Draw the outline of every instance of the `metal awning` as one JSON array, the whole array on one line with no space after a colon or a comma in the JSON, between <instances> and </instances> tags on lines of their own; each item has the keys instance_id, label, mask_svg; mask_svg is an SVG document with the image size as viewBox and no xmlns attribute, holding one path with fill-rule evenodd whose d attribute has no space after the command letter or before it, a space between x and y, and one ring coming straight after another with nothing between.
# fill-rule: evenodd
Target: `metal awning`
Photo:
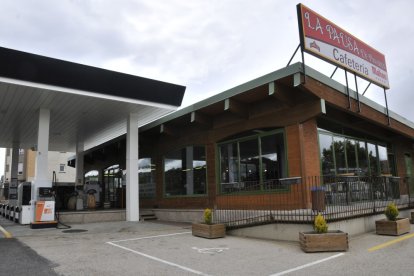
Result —
<instances>
[{"instance_id":1,"label":"metal awning","mask_svg":"<svg viewBox=\"0 0 414 276\"><path fill-rule=\"evenodd\" d=\"M17 144L20 148L33 148L37 143L38 113L39 109L50 109L50 131L49 150L56 151L75 151L76 143L82 141L86 150L126 133L126 125L128 114L136 112L139 116L139 126L143 125L156 119L174 110L181 104L185 89L184 86L177 85L74 63L17 51L0 47L0 147L12 147Z\"/></svg>"}]
</instances>

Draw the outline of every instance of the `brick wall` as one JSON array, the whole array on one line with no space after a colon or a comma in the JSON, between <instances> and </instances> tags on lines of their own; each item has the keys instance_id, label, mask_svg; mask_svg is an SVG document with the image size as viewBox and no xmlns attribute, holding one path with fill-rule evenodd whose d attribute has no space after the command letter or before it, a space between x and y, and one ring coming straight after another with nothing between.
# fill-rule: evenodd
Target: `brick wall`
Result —
<instances>
[{"instance_id":1,"label":"brick wall","mask_svg":"<svg viewBox=\"0 0 414 276\"><path fill-rule=\"evenodd\" d=\"M169 122L164 123L164 127L169 130L159 134L159 126L140 135L140 146L146 150L154 151L153 159L156 164L156 198L141 200L141 204L150 207L156 206L160 208L203 208L226 204L231 208L249 207L259 209L271 202L275 208L308 208L311 202L310 190L302 185L292 186L289 191L276 193L240 195L230 197L218 194L216 144L232 136L256 129L284 129L287 149L288 171L288 177L300 176L305 177L319 176L320 172L319 150L317 128L317 118L322 118L320 99L325 99L328 112L330 117L334 117L332 124L339 124L385 141L391 140L388 135L392 134L401 139L393 142L396 146L396 161L399 175L406 175L404 154L409 153L414 156L411 140L407 136L414 137L414 130L391 119L391 126L387 125L386 117L381 113L361 103L361 112L357 112L357 104L355 100L351 100L351 108L348 110L348 98L342 94L309 78L306 83L299 88L289 88L288 94L298 96L309 95L305 99L293 104L272 106L275 102L264 100L260 106L267 106L265 113L259 108L254 109L249 103L240 98L240 103L247 107L246 114L233 114L223 110L218 104L213 108L207 109L214 115L201 114L211 120L211 124L204 124L200 122L191 122L188 114ZM190 145L205 145L206 149L207 171L207 195L187 197L164 197L163 186L163 157L167 153Z\"/></svg>"},{"instance_id":2,"label":"brick wall","mask_svg":"<svg viewBox=\"0 0 414 276\"><path fill-rule=\"evenodd\" d=\"M151 147L157 149L156 162L157 169L156 174L156 199L152 200L145 199L140 203L149 208L155 206L159 208L186 208L190 209L212 207L223 204L230 197L218 196L217 179L217 165L216 146L218 142L225 140L229 137L253 129L264 127L271 129L284 129L286 141L288 166L288 177L302 176L302 158L306 158L307 165L305 172L313 176L319 174L319 162L318 152L316 120L312 119L302 124L296 123L285 127L278 124L282 121L289 122L301 120L299 111L298 118L291 117L288 121L275 117L275 113L270 113L259 119L255 117L253 125L250 120L246 120L241 123L239 118L228 119L225 124L222 120L220 126L209 128L203 128L190 125L176 130L181 135L162 135ZM163 184L163 159L165 154L171 151L180 149L189 145L205 145L206 149L207 171L207 195L201 196L164 197ZM244 195L233 197L229 203L234 207L249 206L253 208L263 208L266 204L262 197L272 201L275 208L301 208L307 205L309 200L307 194L304 198L302 188L298 185L292 187L289 192L274 193L270 194ZM300 134L300 128L302 128L304 146L306 153L301 153Z\"/></svg>"}]
</instances>

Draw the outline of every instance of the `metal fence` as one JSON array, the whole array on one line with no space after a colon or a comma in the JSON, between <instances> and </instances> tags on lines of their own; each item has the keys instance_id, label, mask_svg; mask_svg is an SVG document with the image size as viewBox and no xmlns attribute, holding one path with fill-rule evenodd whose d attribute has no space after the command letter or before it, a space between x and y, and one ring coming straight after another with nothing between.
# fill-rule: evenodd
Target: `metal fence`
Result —
<instances>
[{"instance_id":1,"label":"metal fence","mask_svg":"<svg viewBox=\"0 0 414 276\"><path fill-rule=\"evenodd\" d=\"M367 177L344 175L342 176L319 176L302 178L280 179L274 189L268 189L269 185L262 185L267 189L259 190L241 189L242 183L235 185L238 189L226 189L227 192L217 195L214 213L214 221L218 223L225 223L228 228L237 228L255 225L271 223L313 223L314 217L319 213L323 214L328 222L336 221L382 213L390 202L394 202L400 210L414 207L413 179L406 177L393 177L389 176L373 177Z\"/></svg>"}]
</instances>

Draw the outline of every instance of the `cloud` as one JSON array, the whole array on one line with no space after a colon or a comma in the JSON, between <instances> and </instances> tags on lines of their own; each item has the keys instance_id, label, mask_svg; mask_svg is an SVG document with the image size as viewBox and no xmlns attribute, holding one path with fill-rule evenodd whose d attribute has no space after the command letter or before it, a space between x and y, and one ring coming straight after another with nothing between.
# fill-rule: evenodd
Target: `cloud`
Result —
<instances>
[{"instance_id":1,"label":"cloud","mask_svg":"<svg viewBox=\"0 0 414 276\"><path fill-rule=\"evenodd\" d=\"M79 0L67 1L35 0L20 1L4 0L2 4L2 16L0 20L0 45L16 49L170 82L186 85L187 89L183 104L187 105L285 66L299 42L296 14L296 2L284 0L266 0L250 1L246 0L210 1L195 0L143 1ZM414 116L406 102L412 102L414 96L408 90L412 76L412 64L410 39L414 32L409 14L414 7L412 1L317 1L305 0L304 4L333 21L386 55L391 86L389 97L390 108L397 110L413 120ZM305 62L328 74L333 71L331 66L307 56ZM383 101L382 92L372 86L366 95L374 100ZM300 60L297 54L294 61Z\"/></svg>"},{"instance_id":2,"label":"cloud","mask_svg":"<svg viewBox=\"0 0 414 276\"><path fill-rule=\"evenodd\" d=\"M296 2L285 0L208 0L148 0L122 1L104 0L97 1L87 0L27 0L23 1L3 0L0 21L0 46L71 61L180 84L188 87L182 104L185 106L285 66L299 43L299 38L296 14ZM414 121L414 110L411 106L414 101L414 94L411 89L414 77L412 47L414 32L411 13L414 8L414 2L403 0L388 1L384 0L372 1L349 0L345 1L313 0L302 0L303 3L386 55L391 88L387 93L390 109L409 119ZM307 55L306 63L328 75L332 73L334 67ZM365 95L384 105L383 90L372 84ZM358 80L360 91L367 87L367 82ZM343 81L343 72L335 74L334 79ZM297 54L293 62L301 60ZM349 85L354 88L352 80Z\"/></svg>"}]
</instances>

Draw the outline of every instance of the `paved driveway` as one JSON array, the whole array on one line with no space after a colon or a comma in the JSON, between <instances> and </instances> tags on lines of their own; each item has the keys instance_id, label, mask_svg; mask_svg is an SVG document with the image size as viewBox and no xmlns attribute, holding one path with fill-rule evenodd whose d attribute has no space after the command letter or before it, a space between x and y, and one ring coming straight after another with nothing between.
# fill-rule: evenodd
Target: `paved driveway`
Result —
<instances>
[{"instance_id":1,"label":"paved driveway","mask_svg":"<svg viewBox=\"0 0 414 276\"><path fill-rule=\"evenodd\" d=\"M36 253L35 251L15 238L0 238L0 275L22 275L20 276L29 275L50 276L57 275L53 269L56 265L52 263L52 262Z\"/></svg>"},{"instance_id":2,"label":"paved driveway","mask_svg":"<svg viewBox=\"0 0 414 276\"><path fill-rule=\"evenodd\" d=\"M110 223L97 223L72 226L73 233L60 229L45 229L33 230L25 226L16 225L4 227L21 242L33 249L44 260L43 264L62 275L262 275L400 275L414 275L414 234L410 233L402 237L377 236L372 232L350 239L350 251L343 253L318 253L306 254L301 251L297 242L270 241L228 236L226 238L210 240L191 236L191 225L154 222L114 222ZM390 241L394 243L381 248L377 246ZM19 254L15 259L16 263L24 261Z\"/></svg>"}]
</instances>

